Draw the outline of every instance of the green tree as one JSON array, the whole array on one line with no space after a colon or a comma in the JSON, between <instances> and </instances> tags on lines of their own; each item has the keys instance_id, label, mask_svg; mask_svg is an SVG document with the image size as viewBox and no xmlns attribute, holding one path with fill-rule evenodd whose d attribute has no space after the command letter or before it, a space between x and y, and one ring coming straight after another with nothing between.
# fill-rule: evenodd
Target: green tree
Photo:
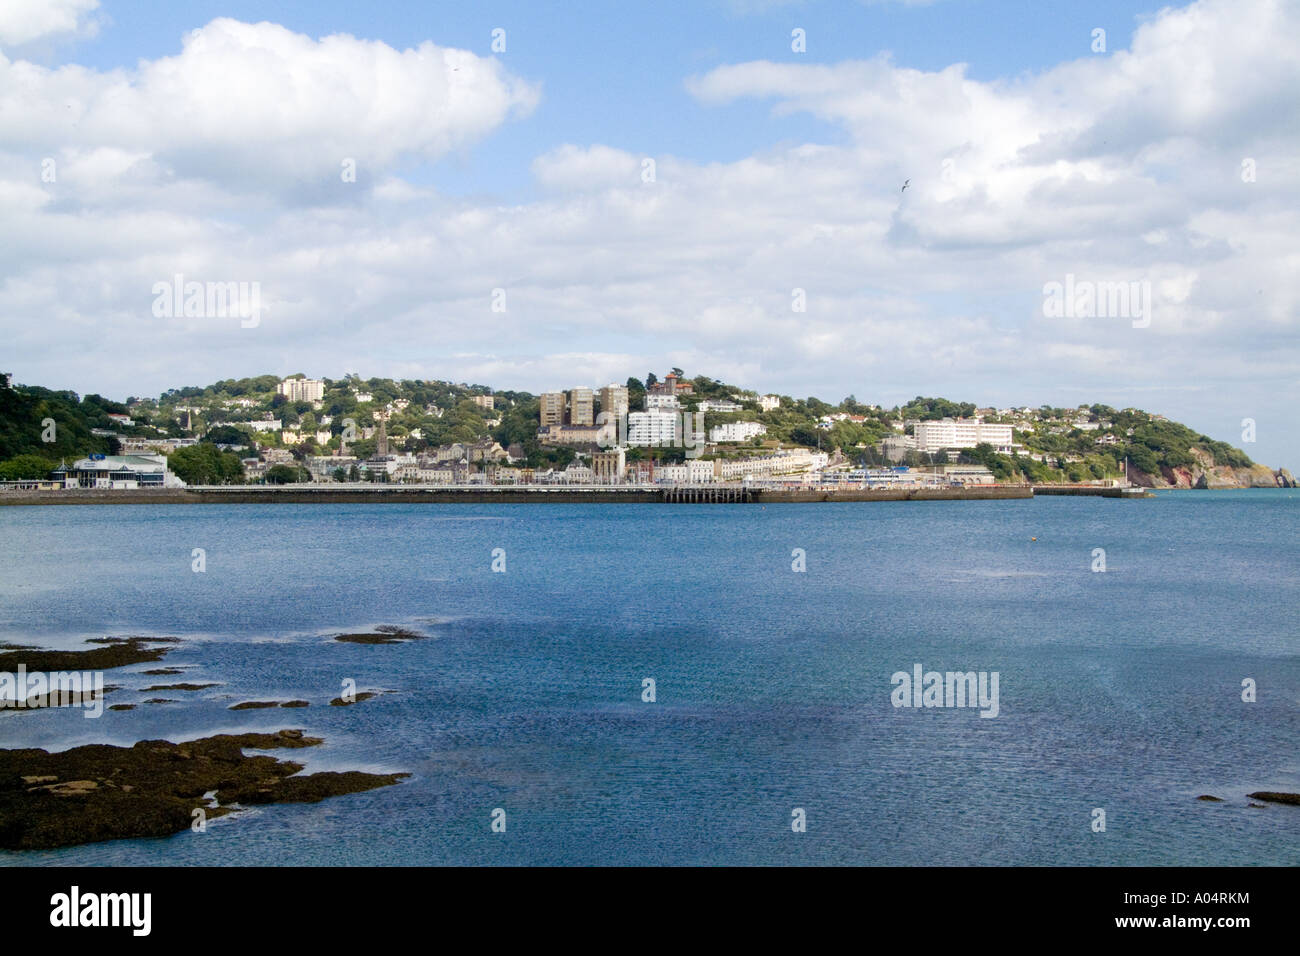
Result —
<instances>
[{"instance_id":1,"label":"green tree","mask_svg":"<svg viewBox=\"0 0 1300 956\"><path fill-rule=\"evenodd\" d=\"M232 452L221 452L214 444L201 442L195 445L176 449L168 458L168 468L188 484L222 484L243 483L243 467L238 455Z\"/></svg>"},{"instance_id":2,"label":"green tree","mask_svg":"<svg viewBox=\"0 0 1300 956\"><path fill-rule=\"evenodd\" d=\"M17 480L48 479L56 464L38 455L30 454L22 454L4 462L0 462L0 480L13 481Z\"/></svg>"},{"instance_id":3,"label":"green tree","mask_svg":"<svg viewBox=\"0 0 1300 956\"><path fill-rule=\"evenodd\" d=\"M306 469L300 466L293 466L285 464L277 464L268 469L265 476L265 483L279 485L309 481L310 476Z\"/></svg>"}]
</instances>

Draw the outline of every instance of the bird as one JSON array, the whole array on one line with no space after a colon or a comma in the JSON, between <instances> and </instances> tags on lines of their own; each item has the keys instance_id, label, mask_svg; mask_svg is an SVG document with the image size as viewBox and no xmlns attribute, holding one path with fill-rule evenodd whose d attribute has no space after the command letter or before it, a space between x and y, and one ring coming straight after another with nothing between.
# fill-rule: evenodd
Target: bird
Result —
<instances>
[{"instance_id":1,"label":"bird","mask_svg":"<svg viewBox=\"0 0 1300 956\"><path fill-rule=\"evenodd\" d=\"M910 179L907 179L903 185L901 191L905 191L908 187L910 184Z\"/></svg>"}]
</instances>

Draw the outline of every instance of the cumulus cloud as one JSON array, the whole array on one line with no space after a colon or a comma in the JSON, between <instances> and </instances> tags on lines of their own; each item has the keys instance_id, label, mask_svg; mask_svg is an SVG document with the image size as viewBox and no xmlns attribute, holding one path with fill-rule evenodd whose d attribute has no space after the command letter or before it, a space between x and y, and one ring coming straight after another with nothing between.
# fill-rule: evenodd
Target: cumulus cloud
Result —
<instances>
[{"instance_id":1,"label":"cumulus cloud","mask_svg":"<svg viewBox=\"0 0 1300 956\"><path fill-rule=\"evenodd\" d=\"M401 51L382 43L339 34L316 40L274 24L217 19L185 36L180 54L144 62L137 69L99 72L72 65L51 70L25 61L0 60L0 139L12 148L53 152L74 141L80 149L108 148L146 155L168 176L216 181L231 189L272 188L340 176L344 160L354 160L361 177L386 169L405 156L431 161L480 140L509 119L530 112L538 101L539 88L508 73L497 60L427 42Z\"/></svg>"},{"instance_id":2,"label":"cumulus cloud","mask_svg":"<svg viewBox=\"0 0 1300 956\"><path fill-rule=\"evenodd\" d=\"M0 7L0 48L20 47L42 41L63 40L71 37L93 35L98 28L94 13L99 8L99 0L6 0Z\"/></svg>"}]
</instances>

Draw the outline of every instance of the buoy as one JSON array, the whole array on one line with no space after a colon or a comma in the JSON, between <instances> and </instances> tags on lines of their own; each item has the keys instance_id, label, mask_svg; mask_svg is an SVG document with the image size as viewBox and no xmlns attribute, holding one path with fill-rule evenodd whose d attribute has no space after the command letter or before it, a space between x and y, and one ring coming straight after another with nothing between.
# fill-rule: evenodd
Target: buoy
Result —
<instances>
[{"instance_id":1,"label":"buoy","mask_svg":"<svg viewBox=\"0 0 1300 956\"><path fill-rule=\"evenodd\" d=\"M1037 538L1035 537L1031 537L1031 541L1037 541Z\"/></svg>"}]
</instances>

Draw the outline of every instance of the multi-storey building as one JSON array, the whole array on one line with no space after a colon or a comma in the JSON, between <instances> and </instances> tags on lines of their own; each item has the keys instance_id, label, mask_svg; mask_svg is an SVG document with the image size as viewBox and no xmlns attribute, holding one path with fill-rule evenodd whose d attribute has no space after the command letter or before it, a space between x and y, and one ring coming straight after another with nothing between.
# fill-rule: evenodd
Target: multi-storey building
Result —
<instances>
[{"instance_id":1,"label":"multi-storey building","mask_svg":"<svg viewBox=\"0 0 1300 956\"><path fill-rule=\"evenodd\" d=\"M674 411L666 409L650 409L642 412L630 412L627 417L627 444L632 446L653 447L673 447L681 444L682 434L682 417Z\"/></svg>"},{"instance_id":2,"label":"multi-storey building","mask_svg":"<svg viewBox=\"0 0 1300 956\"><path fill-rule=\"evenodd\" d=\"M920 421L913 426L917 452L934 453L942 450L973 448L980 444L990 444L997 452L1008 453L1012 451L1012 426L1003 424L986 424L979 418L969 419L944 419L936 421Z\"/></svg>"},{"instance_id":3,"label":"multi-storey building","mask_svg":"<svg viewBox=\"0 0 1300 956\"><path fill-rule=\"evenodd\" d=\"M599 394L601 409L607 416L607 421L615 421L629 411L629 395L627 387L611 384L600 389Z\"/></svg>"},{"instance_id":4,"label":"multi-storey building","mask_svg":"<svg viewBox=\"0 0 1300 956\"><path fill-rule=\"evenodd\" d=\"M596 452L591 457L592 481L597 484L618 484L622 482L626 466L625 451L621 446L613 449Z\"/></svg>"},{"instance_id":5,"label":"multi-storey building","mask_svg":"<svg viewBox=\"0 0 1300 956\"><path fill-rule=\"evenodd\" d=\"M320 380L315 380L303 378L291 378L280 381L277 391L293 402L304 401L319 401L323 399L324 382Z\"/></svg>"},{"instance_id":6,"label":"multi-storey building","mask_svg":"<svg viewBox=\"0 0 1300 956\"><path fill-rule=\"evenodd\" d=\"M741 442L766 433L766 426L758 422L742 421L715 426L710 431L709 440L713 442Z\"/></svg>"},{"instance_id":7,"label":"multi-storey building","mask_svg":"<svg viewBox=\"0 0 1300 956\"><path fill-rule=\"evenodd\" d=\"M569 416L568 423L577 426L589 426L594 424L594 392L589 388L579 387L571 390L569 394Z\"/></svg>"},{"instance_id":8,"label":"multi-storey building","mask_svg":"<svg viewBox=\"0 0 1300 956\"><path fill-rule=\"evenodd\" d=\"M828 465L829 457L826 452L813 452L806 449L792 449L769 456L743 459L720 459L714 462L715 475L718 480L727 481L818 471Z\"/></svg>"},{"instance_id":9,"label":"multi-storey building","mask_svg":"<svg viewBox=\"0 0 1300 956\"><path fill-rule=\"evenodd\" d=\"M565 394L561 392L547 392L540 395L540 427L557 426L564 424L565 402Z\"/></svg>"}]
</instances>

